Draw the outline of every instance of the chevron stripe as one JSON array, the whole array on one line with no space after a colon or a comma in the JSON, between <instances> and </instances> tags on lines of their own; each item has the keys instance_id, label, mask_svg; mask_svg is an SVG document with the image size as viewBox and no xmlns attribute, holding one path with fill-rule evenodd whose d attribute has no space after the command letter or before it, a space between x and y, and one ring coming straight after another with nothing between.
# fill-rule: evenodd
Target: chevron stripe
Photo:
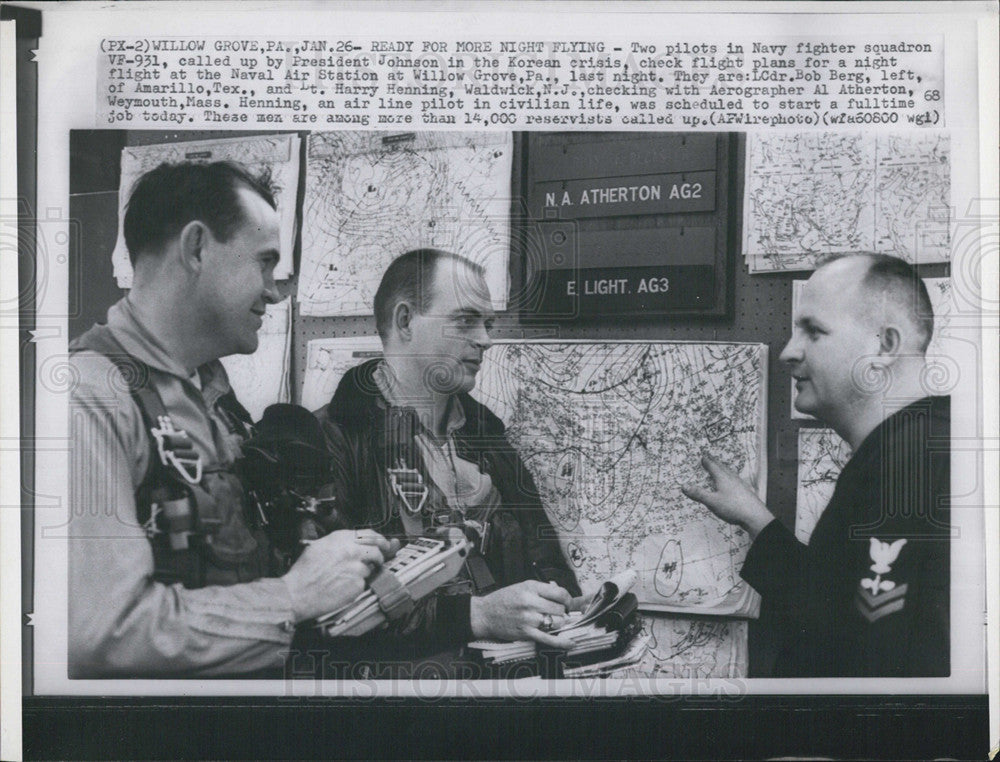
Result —
<instances>
[{"instance_id":1,"label":"chevron stripe","mask_svg":"<svg viewBox=\"0 0 1000 762\"><path fill-rule=\"evenodd\" d=\"M870 609L876 609L906 594L908 584L902 584L890 591L881 592L877 595L872 595L867 588L864 588L859 585L857 592L859 599Z\"/></svg>"},{"instance_id":2,"label":"chevron stripe","mask_svg":"<svg viewBox=\"0 0 1000 762\"><path fill-rule=\"evenodd\" d=\"M903 609L905 604L905 594L908 588L908 584L902 584L892 590L874 596L866 589L859 586L855 600L856 606L859 612L870 623Z\"/></svg>"},{"instance_id":3,"label":"chevron stripe","mask_svg":"<svg viewBox=\"0 0 1000 762\"><path fill-rule=\"evenodd\" d=\"M874 610L869 610L859 597L855 599L857 608L861 615L871 623L891 614L902 610L906 599L898 599L885 605L878 609Z\"/></svg>"}]
</instances>

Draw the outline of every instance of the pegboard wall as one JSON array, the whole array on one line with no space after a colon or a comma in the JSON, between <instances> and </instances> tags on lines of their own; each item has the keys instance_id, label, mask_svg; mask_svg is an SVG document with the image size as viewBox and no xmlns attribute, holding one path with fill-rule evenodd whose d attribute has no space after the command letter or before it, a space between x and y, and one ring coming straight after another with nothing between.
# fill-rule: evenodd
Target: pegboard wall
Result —
<instances>
[{"instance_id":1,"label":"pegboard wall","mask_svg":"<svg viewBox=\"0 0 1000 762\"><path fill-rule=\"evenodd\" d=\"M544 338L608 340L675 340L757 342L769 345L768 416L768 506L787 526L794 528L797 469L797 437L801 426L817 426L817 422L790 419L790 378L778 358L791 329L792 280L808 277L805 273L750 274L741 250L746 135L734 133L726 143L730 161L721 162L717 187L726 189L730 208L726 238L733 264L730 278L731 318L682 318L657 316L564 321L533 325L513 310L498 317L497 338L519 338L542 329ZM70 322L71 339L97 320L102 320L108 307L123 294L111 277L110 254L115 242L120 159L122 147L235 136L230 132L166 132L74 131L71 136L71 215L80 222L81 237L70 253L70 271L83 273L78 298L71 294L71 304L79 305ZM293 297L291 371L293 402L298 402L302 389L308 341L318 338L376 335L374 317L302 317L294 300L298 280L294 277L282 283L282 290ZM772 653L765 619L750 628L750 676L766 676ZM524 134L515 134L511 185L512 211L523 207L527 159ZM301 228L307 132L302 132L301 163L296 222ZM511 252L511 280L513 293L524 274L520 254ZM948 264L920 266L922 277L945 277L950 273ZM301 229L295 243L294 260L297 272L300 259ZM244 137L272 132L245 132Z\"/></svg>"}]
</instances>

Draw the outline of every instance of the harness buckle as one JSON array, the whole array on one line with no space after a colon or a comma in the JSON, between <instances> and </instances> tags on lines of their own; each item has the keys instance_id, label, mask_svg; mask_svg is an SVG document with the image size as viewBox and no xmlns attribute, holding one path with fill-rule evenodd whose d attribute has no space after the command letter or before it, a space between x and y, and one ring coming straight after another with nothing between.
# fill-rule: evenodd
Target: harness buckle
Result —
<instances>
[{"instance_id":1,"label":"harness buckle","mask_svg":"<svg viewBox=\"0 0 1000 762\"><path fill-rule=\"evenodd\" d=\"M150 431L156 442L158 454L161 462L165 467L173 467L182 478L192 486L201 483L203 466L201 454L196 451L190 438L184 430L175 429L169 415L159 415L158 420L158 426L152 427Z\"/></svg>"},{"instance_id":2,"label":"harness buckle","mask_svg":"<svg viewBox=\"0 0 1000 762\"><path fill-rule=\"evenodd\" d=\"M420 514L429 494L429 490L420 473L417 469L407 467L401 460L397 462L397 467L387 469L388 474L393 493L398 496L408 514L412 516Z\"/></svg>"},{"instance_id":3,"label":"harness buckle","mask_svg":"<svg viewBox=\"0 0 1000 762\"><path fill-rule=\"evenodd\" d=\"M158 503L154 502L150 504L150 517L143 523L142 527L147 537L151 539L158 535L162 534L162 530L157 525L157 518L162 511Z\"/></svg>"}]
</instances>

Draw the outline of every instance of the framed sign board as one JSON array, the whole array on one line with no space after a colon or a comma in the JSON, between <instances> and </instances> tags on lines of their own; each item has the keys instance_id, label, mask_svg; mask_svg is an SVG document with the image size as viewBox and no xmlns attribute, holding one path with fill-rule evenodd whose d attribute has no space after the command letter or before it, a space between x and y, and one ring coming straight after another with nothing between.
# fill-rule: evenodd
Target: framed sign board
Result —
<instances>
[{"instance_id":1,"label":"framed sign board","mask_svg":"<svg viewBox=\"0 0 1000 762\"><path fill-rule=\"evenodd\" d=\"M731 316L732 271L735 249L730 236L735 142L725 133L617 133L528 133L523 140L522 196L526 201L515 239L521 250L525 286L521 312L525 318L559 319L677 315L689 317L722 318Z\"/></svg>"}]
</instances>

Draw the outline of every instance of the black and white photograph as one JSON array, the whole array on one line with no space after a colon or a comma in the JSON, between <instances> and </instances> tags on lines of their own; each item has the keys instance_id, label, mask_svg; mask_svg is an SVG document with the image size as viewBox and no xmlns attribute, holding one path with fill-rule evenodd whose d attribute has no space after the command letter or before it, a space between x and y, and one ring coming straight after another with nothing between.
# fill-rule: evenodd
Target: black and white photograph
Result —
<instances>
[{"instance_id":1,"label":"black and white photograph","mask_svg":"<svg viewBox=\"0 0 1000 762\"><path fill-rule=\"evenodd\" d=\"M4 329L4 354L18 357L3 378L4 432L4 490L20 485L21 511L4 511L5 758L190 757L930 758L987 756L996 588L995 368L997 236L994 85L981 80L996 64L996 5L965 2L946 24L939 3L917 12L889 2L828 11L814 4L574 4L483 5L482 15L440 4L346 5L343 17L313 4L261 5L258 17L208 2L200 29L166 2L137 7L4 5L4 39L17 71L16 129L4 137ZM160 715L180 736L145 727ZM447 740L454 724L468 727L467 740ZM896 32L871 26L896 14Z\"/></svg>"}]
</instances>

